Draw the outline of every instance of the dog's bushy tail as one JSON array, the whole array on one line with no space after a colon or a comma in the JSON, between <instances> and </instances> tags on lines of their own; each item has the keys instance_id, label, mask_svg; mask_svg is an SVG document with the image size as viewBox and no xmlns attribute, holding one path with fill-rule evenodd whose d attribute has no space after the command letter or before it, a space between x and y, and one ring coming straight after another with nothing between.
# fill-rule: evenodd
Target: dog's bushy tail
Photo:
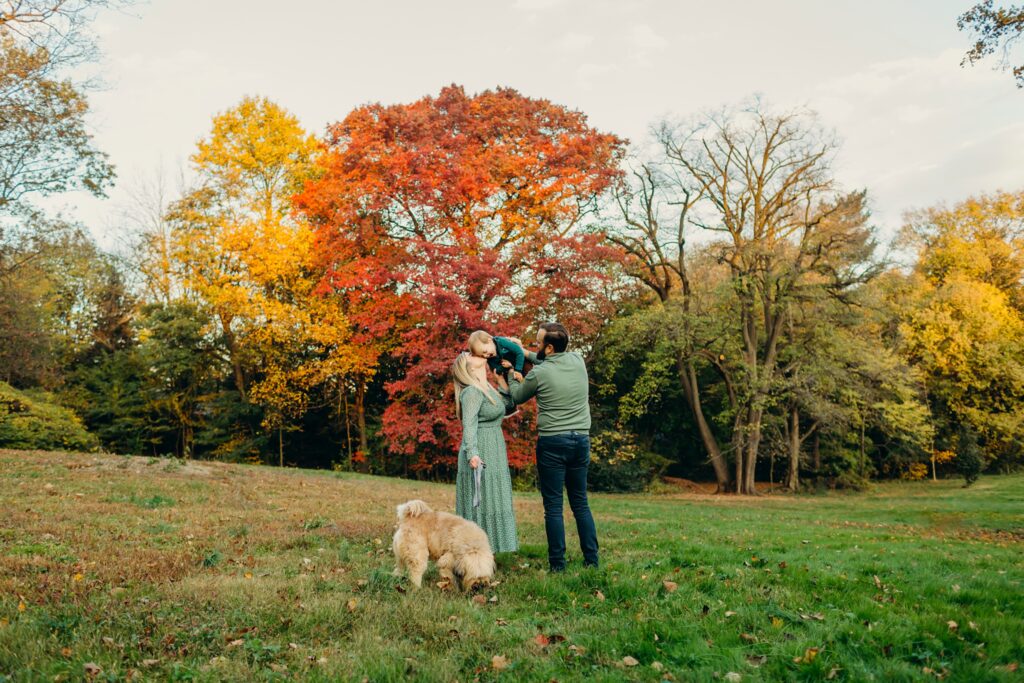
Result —
<instances>
[{"instance_id":1,"label":"dog's bushy tail","mask_svg":"<svg viewBox=\"0 0 1024 683\"><path fill-rule=\"evenodd\" d=\"M409 517L417 517L425 513L432 512L432 509L423 500L411 500L403 504L397 506L397 514L399 521Z\"/></svg>"}]
</instances>

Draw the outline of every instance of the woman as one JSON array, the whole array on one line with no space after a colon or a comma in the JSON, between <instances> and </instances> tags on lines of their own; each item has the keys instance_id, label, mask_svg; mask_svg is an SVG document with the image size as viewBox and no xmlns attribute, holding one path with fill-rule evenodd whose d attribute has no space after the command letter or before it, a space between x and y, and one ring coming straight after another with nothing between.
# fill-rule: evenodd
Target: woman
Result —
<instances>
[{"instance_id":1,"label":"woman","mask_svg":"<svg viewBox=\"0 0 1024 683\"><path fill-rule=\"evenodd\" d=\"M478 524L487 534L493 552L510 552L519 549L512 499L512 488L504 437L501 426L507 408L514 409L509 396L503 396L487 382L487 359L463 352L456 359L452 368L455 391L456 414L462 422L463 434L458 460L456 487L456 514ZM479 475L479 491L474 490Z\"/></svg>"}]
</instances>

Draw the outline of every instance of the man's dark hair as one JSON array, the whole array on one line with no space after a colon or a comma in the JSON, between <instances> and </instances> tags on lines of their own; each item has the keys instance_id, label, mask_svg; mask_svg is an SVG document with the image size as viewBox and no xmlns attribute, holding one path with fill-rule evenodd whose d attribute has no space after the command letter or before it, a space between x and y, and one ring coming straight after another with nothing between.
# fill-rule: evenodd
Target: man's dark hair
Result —
<instances>
[{"instance_id":1,"label":"man's dark hair","mask_svg":"<svg viewBox=\"0 0 1024 683\"><path fill-rule=\"evenodd\" d=\"M567 330L562 324L555 322L548 322L539 326L545 331L543 343L545 345L550 344L556 353L562 353L568 348L569 342L569 335Z\"/></svg>"}]
</instances>

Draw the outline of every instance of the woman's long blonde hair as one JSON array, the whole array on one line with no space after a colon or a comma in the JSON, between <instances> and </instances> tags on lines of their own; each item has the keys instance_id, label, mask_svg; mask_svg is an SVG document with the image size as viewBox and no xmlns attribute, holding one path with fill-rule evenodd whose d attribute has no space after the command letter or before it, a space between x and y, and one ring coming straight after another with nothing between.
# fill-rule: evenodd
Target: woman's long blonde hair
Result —
<instances>
[{"instance_id":1,"label":"woman's long blonde hair","mask_svg":"<svg viewBox=\"0 0 1024 683\"><path fill-rule=\"evenodd\" d=\"M469 360L472 355L468 352L462 352L456 358L452 366L456 413L457 417L461 420L461 403L460 396L463 389L469 386L474 386L481 390L492 404L496 404L490 385L486 382L479 379L469 366Z\"/></svg>"}]
</instances>

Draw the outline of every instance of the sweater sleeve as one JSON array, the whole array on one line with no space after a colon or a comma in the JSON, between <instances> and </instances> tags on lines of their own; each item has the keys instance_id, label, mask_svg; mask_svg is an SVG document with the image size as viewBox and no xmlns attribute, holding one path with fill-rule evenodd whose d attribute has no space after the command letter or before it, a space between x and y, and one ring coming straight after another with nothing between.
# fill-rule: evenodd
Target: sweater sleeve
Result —
<instances>
[{"instance_id":1,"label":"sweater sleeve","mask_svg":"<svg viewBox=\"0 0 1024 683\"><path fill-rule=\"evenodd\" d=\"M482 404L483 396L481 392L473 387L466 387L460 395L461 415L463 430L461 449L467 462L474 456L479 456L478 441L478 424L479 412Z\"/></svg>"},{"instance_id":2,"label":"sweater sleeve","mask_svg":"<svg viewBox=\"0 0 1024 683\"><path fill-rule=\"evenodd\" d=\"M537 369L535 368L529 372L521 383L513 377L509 377L509 393L516 404L521 404L526 402L536 394L538 385Z\"/></svg>"}]
</instances>

